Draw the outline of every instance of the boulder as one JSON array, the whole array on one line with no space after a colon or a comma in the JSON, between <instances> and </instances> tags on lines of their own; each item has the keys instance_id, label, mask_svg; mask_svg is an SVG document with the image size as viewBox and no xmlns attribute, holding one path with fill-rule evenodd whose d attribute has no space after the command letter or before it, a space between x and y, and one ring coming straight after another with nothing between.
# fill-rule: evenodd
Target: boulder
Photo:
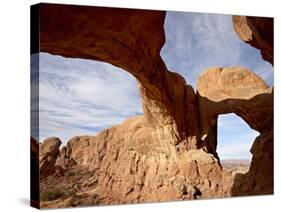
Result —
<instances>
[{"instance_id":1,"label":"boulder","mask_svg":"<svg viewBox=\"0 0 281 212\"><path fill-rule=\"evenodd\" d=\"M60 139L56 137L49 137L44 140L42 144L40 144L40 152L39 156L40 160L40 179L42 180L55 172L56 168L55 164L56 164L57 157L59 156L60 150L59 150L61 143L62 143Z\"/></svg>"}]
</instances>

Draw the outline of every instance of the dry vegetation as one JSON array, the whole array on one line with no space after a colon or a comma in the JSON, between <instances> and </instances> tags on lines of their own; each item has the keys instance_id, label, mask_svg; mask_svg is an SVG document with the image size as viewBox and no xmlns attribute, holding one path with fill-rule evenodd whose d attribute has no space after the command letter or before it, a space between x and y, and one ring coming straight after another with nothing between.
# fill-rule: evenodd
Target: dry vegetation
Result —
<instances>
[{"instance_id":1,"label":"dry vegetation","mask_svg":"<svg viewBox=\"0 0 281 212\"><path fill-rule=\"evenodd\" d=\"M56 208L63 207L67 207L72 206L70 207L83 206L90 206L99 204L99 195L95 191L96 184L95 175L94 171L83 170L78 168L75 170L65 172L65 176L58 177L50 176L44 180L41 184L41 194L40 192L41 207L51 207Z\"/></svg>"}]
</instances>

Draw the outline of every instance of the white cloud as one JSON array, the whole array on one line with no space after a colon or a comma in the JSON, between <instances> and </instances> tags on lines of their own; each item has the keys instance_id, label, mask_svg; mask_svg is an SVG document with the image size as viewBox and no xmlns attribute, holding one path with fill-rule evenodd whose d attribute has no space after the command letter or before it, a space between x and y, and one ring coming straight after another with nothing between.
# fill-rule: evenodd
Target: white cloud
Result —
<instances>
[{"instance_id":1,"label":"white cloud","mask_svg":"<svg viewBox=\"0 0 281 212\"><path fill-rule=\"evenodd\" d=\"M58 136L66 143L71 136L87 134L93 135L103 129L118 124L127 118L142 113L141 103L135 79L124 71L109 64L88 60L65 58L44 53L40 53L40 141L49 136Z\"/></svg>"},{"instance_id":2,"label":"white cloud","mask_svg":"<svg viewBox=\"0 0 281 212\"><path fill-rule=\"evenodd\" d=\"M165 25L166 42L161 52L161 54L169 69L183 75L188 83L196 87L195 83L200 73L206 69L213 66L243 66L255 72L259 75L271 85L273 84L273 67L268 63L262 59L259 50L254 48L240 40L233 29L231 15L206 14L202 13L168 12L166 16Z\"/></svg>"},{"instance_id":3,"label":"white cloud","mask_svg":"<svg viewBox=\"0 0 281 212\"><path fill-rule=\"evenodd\" d=\"M217 151L221 159L250 159L252 156L250 152L250 149L255 139L260 133L250 128L246 122L235 114L226 114L224 115L220 115L218 119L218 142Z\"/></svg>"}]
</instances>

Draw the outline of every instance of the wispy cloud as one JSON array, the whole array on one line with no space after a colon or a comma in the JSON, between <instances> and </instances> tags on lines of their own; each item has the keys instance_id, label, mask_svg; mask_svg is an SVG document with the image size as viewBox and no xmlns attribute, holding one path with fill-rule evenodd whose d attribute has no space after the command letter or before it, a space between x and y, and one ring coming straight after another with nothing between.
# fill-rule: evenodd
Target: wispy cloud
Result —
<instances>
[{"instance_id":1,"label":"wispy cloud","mask_svg":"<svg viewBox=\"0 0 281 212\"><path fill-rule=\"evenodd\" d=\"M40 53L40 140L42 141L45 137L52 136L59 136L65 143L71 136L87 134L93 135L105 128L107 128L119 123L131 116L143 113L135 79L123 70L109 64L88 60L64 58L60 56L55 56L45 53Z\"/></svg>"},{"instance_id":2,"label":"wispy cloud","mask_svg":"<svg viewBox=\"0 0 281 212\"><path fill-rule=\"evenodd\" d=\"M273 85L273 70L272 66L261 58L259 50L254 48L240 40L233 30L231 15L226 15L195 13L173 12L168 12L166 16L165 25L166 42L161 52L161 54L170 70L181 73L189 84L196 86L196 81L200 73L206 69L213 66L243 66L255 72L259 75L271 86Z\"/></svg>"}]
</instances>

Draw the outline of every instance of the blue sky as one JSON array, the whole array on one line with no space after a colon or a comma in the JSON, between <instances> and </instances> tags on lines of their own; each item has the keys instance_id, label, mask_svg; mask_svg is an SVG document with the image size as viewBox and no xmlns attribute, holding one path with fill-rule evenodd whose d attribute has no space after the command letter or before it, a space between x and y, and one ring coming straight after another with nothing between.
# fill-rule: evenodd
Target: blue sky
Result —
<instances>
[{"instance_id":1,"label":"blue sky","mask_svg":"<svg viewBox=\"0 0 281 212\"><path fill-rule=\"evenodd\" d=\"M251 157L250 149L254 140L259 134L258 132L250 128L248 124L242 119L236 115L232 113L233 114L229 114L219 115L218 120L218 142L217 151L221 159L250 159Z\"/></svg>"},{"instance_id":2,"label":"blue sky","mask_svg":"<svg viewBox=\"0 0 281 212\"><path fill-rule=\"evenodd\" d=\"M120 123L130 116L142 114L141 103L135 79L128 73L112 65L91 60L66 58L45 53L40 53L40 95L39 99L40 107L40 141L49 136L59 136L64 144L72 137L76 135L94 135L103 129ZM257 73L272 87L273 81L273 70L270 64L262 60L259 51L239 40L232 28L231 16L223 15L175 12L168 12L165 22L166 43L162 49L161 54L169 70L180 73L185 78L187 83L195 87L197 78L202 71L212 66L227 66L238 65L246 67ZM219 138L218 153L223 158L250 158L249 149L257 133L247 126L239 117L229 115L219 116Z\"/></svg>"},{"instance_id":3,"label":"blue sky","mask_svg":"<svg viewBox=\"0 0 281 212\"><path fill-rule=\"evenodd\" d=\"M109 64L89 60L75 59L66 59L60 56L54 56L44 53L40 53L40 141L49 136L58 136L65 144L72 136L79 135L94 135L101 130L120 123L130 116L142 114L141 104L136 82L133 77L126 72Z\"/></svg>"}]
</instances>

